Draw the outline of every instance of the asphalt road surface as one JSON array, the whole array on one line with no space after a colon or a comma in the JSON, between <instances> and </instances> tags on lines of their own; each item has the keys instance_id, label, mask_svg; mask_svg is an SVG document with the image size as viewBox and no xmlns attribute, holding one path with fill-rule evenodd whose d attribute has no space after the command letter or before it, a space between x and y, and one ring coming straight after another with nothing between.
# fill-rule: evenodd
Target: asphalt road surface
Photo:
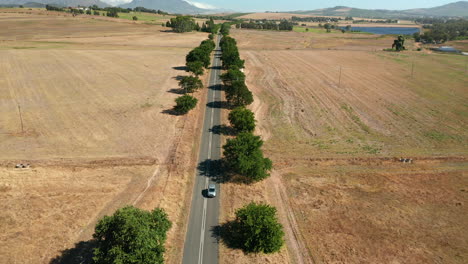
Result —
<instances>
[{"instance_id":1,"label":"asphalt road surface","mask_svg":"<svg viewBox=\"0 0 468 264\"><path fill-rule=\"evenodd\" d=\"M221 81L219 76L221 72L221 51L219 47L219 37L218 37L215 49L208 89L208 97L204 120L199 157L199 163L194 186L190 216L184 247L183 264L213 264L218 263L218 240L215 234L215 229L219 224L218 218L220 193L220 187L216 182L216 177L219 172L215 169L221 156L220 135L217 131L219 130L221 123ZM216 184L217 197L212 198L206 198L207 187L211 183Z\"/></svg>"}]
</instances>

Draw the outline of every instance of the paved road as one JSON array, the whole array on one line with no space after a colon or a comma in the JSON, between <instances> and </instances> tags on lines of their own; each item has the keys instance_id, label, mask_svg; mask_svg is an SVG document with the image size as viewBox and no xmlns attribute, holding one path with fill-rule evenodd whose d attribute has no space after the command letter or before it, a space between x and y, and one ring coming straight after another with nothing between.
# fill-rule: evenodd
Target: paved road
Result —
<instances>
[{"instance_id":1,"label":"paved road","mask_svg":"<svg viewBox=\"0 0 468 264\"><path fill-rule=\"evenodd\" d=\"M209 184L214 182L216 175L216 165L221 156L220 136L216 128L221 125L221 110L220 106L221 96L221 82L219 77L221 65L220 57L221 53L219 46L219 36L215 51L209 83L208 97L203 127L199 157L199 163L193 193L189 223L184 248L183 264L188 264L214 264L218 263L218 242L213 229L218 226L219 199L220 191L220 187L216 183L217 193L217 197L213 198L206 198L206 190Z\"/></svg>"}]
</instances>

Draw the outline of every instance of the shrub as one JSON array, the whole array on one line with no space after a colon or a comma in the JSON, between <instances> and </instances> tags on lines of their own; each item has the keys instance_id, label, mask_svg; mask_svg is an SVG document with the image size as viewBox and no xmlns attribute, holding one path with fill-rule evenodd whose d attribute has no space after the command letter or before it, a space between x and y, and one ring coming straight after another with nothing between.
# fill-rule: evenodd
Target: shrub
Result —
<instances>
[{"instance_id":1,"label":"shrub","mask_svg":"<svg viewBox=\"0 0 468 264\"><path fill-rule=\"evenodd\" d=\"M231 125L236 131L241 132L253 132L255 128L255 122L254 113L248 109L244 107L237 107L230 112L228 118L231 124Z\"/></svg>"},{"instance_id":2,"label":"shrub","mask_svg":"<svg viewBox=\"0 0 468 264\"><path fill-rule=\"evenodd\" d=\"M184 95L180 97L179 97L175 100L176 104L176 105L174 108L175 111L180 114L185 114L187 113L194 108L195 108L198 101L199 100L189 95Z\"/></svg>"},{"instance_id":3,"label":"shrub","mask_svg":"<svg viewBox=\"0 0 468 264\"><path fill-rule=\"evenodd\" d=\"M171 223L163 209L157 208L150 212L139 209L132 206L128 206L118 210L111 216L106 216L98 222L95 228L95 232L93 236L97 243L94 253L93 259L95 264L114 263L152 263L164 263L163 253L165 252L164 244L166 239L166 232L171 228Z\"/></svg>"},{"instance_id":4,"label":"shrub","mask_svg":"<svg viewBox=\"0 0 468 264\"><path fill-rule=\"evenodd\" d=\"M253 202L236 211L236 218L232 224L232 228L231 233L236 242L235 244L246 252L257 253L273 253L280 250L284 243L284 233L282 225L278 221L276 214L276 208L265 204L258 204Z\"/></svg>"},{"instance_id":5,"label":"shrub","mask_svg":"<svg viewBox=\"0 0 468 264\"><path fill-rule=\"evenodd\" d=\"M270 171L272 167L272 162L268 158L264 158L262 150L260 149L264 142L259 137L247 132L241 132L236 138L227 140L227 143L223 146L224 152L223 151L227 167L231 169L232 172L244 176L251 181L254 182L262 180L268 177L269 175L268 171Z\"/></svg>"}]
</instances>

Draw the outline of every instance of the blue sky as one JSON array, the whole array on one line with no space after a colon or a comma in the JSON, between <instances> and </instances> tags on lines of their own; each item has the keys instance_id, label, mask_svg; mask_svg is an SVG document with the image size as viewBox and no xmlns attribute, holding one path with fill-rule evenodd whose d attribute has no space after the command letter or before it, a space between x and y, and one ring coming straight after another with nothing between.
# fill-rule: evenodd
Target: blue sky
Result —
<instances>
[{"instance_id":1,"label":"blue sky","mask_svg":"<svg viewBox=\"0 0 468 264\"><path fill-rule=\"evenodd\" d=\"M438 6L458 1L459 0L194 0L190 2L197 2L210 5L219 8L236 10L241 11L279 11L302 10L307 10L339 6L345 6L370 9L390 9L397 10L415 8L424 8Z\"/></svg>"}]
</instances>

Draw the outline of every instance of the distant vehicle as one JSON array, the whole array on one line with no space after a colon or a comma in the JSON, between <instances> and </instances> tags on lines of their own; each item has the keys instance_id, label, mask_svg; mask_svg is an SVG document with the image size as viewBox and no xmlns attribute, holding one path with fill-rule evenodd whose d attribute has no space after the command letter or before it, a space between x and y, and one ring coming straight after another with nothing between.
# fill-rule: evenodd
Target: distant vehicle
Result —
<instances>
[{"instance_id":1,"label":"distant vehicle","mask_svg":"<svg viewBox=\"0 0 468 264\"><path fill-rule=\"evenodd\" d=\"M216 188L215 184L210 184L208 188L207 196L210 197L215 197L216 195Z\"/></svg>"}]
</instances>

